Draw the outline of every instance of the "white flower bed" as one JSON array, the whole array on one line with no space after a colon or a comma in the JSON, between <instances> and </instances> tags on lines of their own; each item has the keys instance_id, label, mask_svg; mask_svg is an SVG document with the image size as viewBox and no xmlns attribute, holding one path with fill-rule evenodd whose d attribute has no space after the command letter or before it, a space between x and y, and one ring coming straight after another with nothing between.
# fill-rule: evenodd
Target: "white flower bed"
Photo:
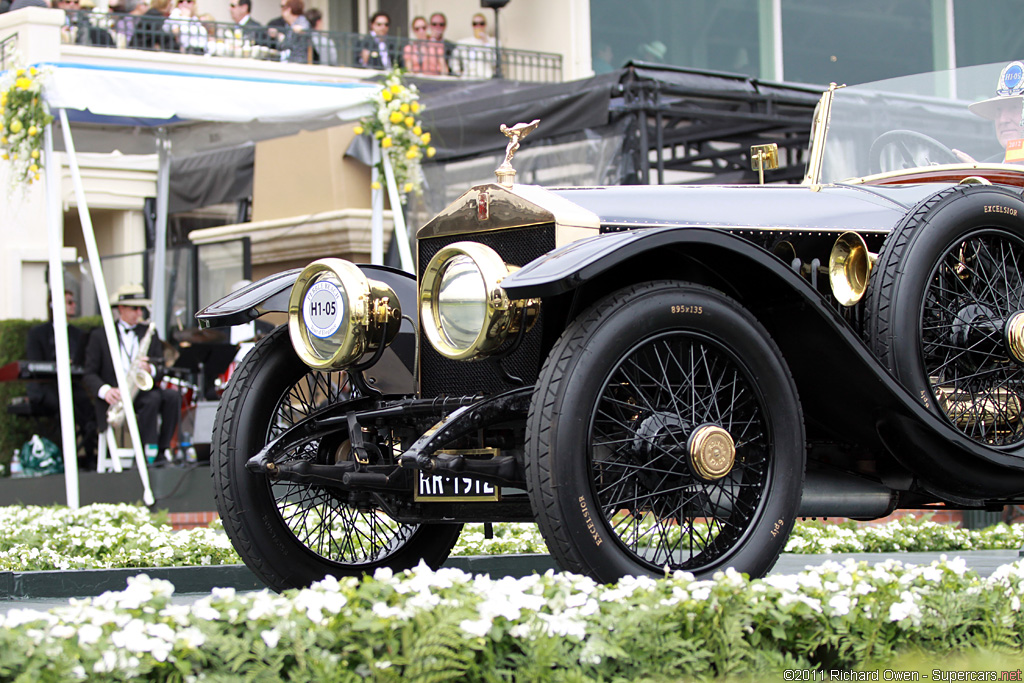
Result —
<instances>
[{"instance_id":1,"label":"white flower bed","mask_svg":"<svg viewBox=\"0 0 1024 683\"><path fill-rule=\"evenodd\" d=\"M141 506L123 505L92 505L73 510L62 507L13 506L0 508L0 570L16 571L65 569L153 567L232 564L241 562L225 535L210 528L177 531Z\"/></svg>"},{"instance_id":2,"label":"white flower bed","mask_svg":"<svg viewBox=\"0 0 1024 683\"><path fill-rule=\"evenodd\" d=\"M162 518L141 507L126 505L90 505L75 511L60 507L0 507L0 571L20 571L95 568L121 568L236 564L242 562L219 527L174 531ZM812 553L923 551L945 552L982 549L1016 549L1024 545L1024 525L998 525L979 531L908 518L873 527L857 527L853 524L798 523L785 549L790 553ZM545 554L548 549L534 524L494 524L492 538L486 538L483 524L467 524L452 554L458 556L525 554Z\"/></svg>"},{"instance_id":3,"label":"white flower bed","mask_svg":"<svg viewBox=\"0 0 1024 683\"><path fill-rule=\"evenodd\" d=\"M998 524L983 530L971 530L909 516L877 526L865 526L850 522L839 524L808 521L797 523L785 549L789 553L816 554L865 552L940 552L989 549L1018 549L1024 545L1024 525ZM531 524L494 524L492 539L485 539L483 524L468 524L453 552L454 555L478 555L524 553L547 553L546 546L536 526Z\"/></svg>"},{"instance_id":4,"label":"white flower bed","mask_svg":"<svg viewBox=\"0 0 1024 683\"><path fill-rule=\"evenodd\" d=\"M423 567L396 576L385 570L365 579L325 580L310 588L281 595L218 590L189 606L171 604L172 585L143 575L130 580L127 590L69 603L48 613L13 609L0 620L0 677L4 680L173 680L464 681L673 680L721 676L762 676L793 668L852 668L890 659L895 653L911 649L940 654L966 647L1022 648L1024 564L1005 566L988 579L981 579L958 558L925 566L909 566L893 560L879 564L830 562L801 574L750 581L731 570L701 582L682 572L662 580L633 577L605 587L580 576L550 573L516 580L475 577L451 568L435 572Z\"/></svg>"},{"instance_id":5,"label":"white flower bed","mask_svg":"<svg viewBox=\"0 0 1024 683\"><path fill-rule=\"evenodd\" d=\"M1002 523L980 530L960 528L952 525L906 517L880 525L864 526L849 522L841 524L824 524L813 522L803 522L796 525L785 549L786 552L815 554L822 553L872 552L935 552L975 550L1018 549L1024 544L1024 524L1009 525Z\"/></svg>"}]
</instances>

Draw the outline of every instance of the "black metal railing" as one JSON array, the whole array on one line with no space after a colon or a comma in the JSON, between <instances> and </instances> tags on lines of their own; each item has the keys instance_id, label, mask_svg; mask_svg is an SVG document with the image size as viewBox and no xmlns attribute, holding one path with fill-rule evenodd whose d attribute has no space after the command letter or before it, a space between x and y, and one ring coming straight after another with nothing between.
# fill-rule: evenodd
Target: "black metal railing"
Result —
<instances>
[{"instance_id":1,"label":"black metal railing","mask_svg":"<svg viewBox=\"0 0 1024 683\"><path fill-rule=\"evenodd\" d=\"M81 11L69 15L69 23L64 29L64 42L113 48L156 50L223 57L247 58L375 69L387 69L400 65L414 73L441 75L471 79L488 79L498 74L501 78L531 82L560 82L562 78L562 56L558 54L487 46L435 41L417 41L401 37L387 38L380 42L364 34L321 31L293 31L288 27L241 27L236 24L202 20L167 19L159 15L130 15Z\"/></svg>"},{"instance_id":2,"label":"black metal railing","mask_svg":"<svg viewBox=\"0 0 1024 683\"><path fill-rule=\"evenodd\" d=\"M12 34L0 40L0 71L6 71L12 64L15 52L17 48L18 38L18 34Z\"/></svg>"}]
</instances>

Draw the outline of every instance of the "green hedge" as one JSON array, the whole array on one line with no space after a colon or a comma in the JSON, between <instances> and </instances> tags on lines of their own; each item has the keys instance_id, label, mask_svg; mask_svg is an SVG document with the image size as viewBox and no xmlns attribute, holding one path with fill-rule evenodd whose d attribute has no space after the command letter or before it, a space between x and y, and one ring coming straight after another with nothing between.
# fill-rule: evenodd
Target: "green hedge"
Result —
<instances>
[{"instance_id":1,"label":"green hedge","mask_svg":"<svg viewBox=\"0 0 1024 683\"><path fill-rule=\"evenodd\" d=\"M7 412L7 407L13 398L26 395L26 383L21 381L0 382L0 443L0 461L5 467L9 463L14 450L18 448L36 432L59 443L60 428L58 418L41 418L13 415ZM9 319L0 321L0 365L25 358L25 349L27 334L31 327L44 321L36 320ZM76 319L71 323L88 332L101 325L101 319L98 315Z\"/></svg>"}]
</instances>

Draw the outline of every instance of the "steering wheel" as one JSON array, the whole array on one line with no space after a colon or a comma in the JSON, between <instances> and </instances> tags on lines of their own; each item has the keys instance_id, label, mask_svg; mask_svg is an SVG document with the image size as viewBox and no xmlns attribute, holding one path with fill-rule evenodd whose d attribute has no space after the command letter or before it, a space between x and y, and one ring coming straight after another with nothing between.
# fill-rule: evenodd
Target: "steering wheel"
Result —
<instances>
[{"instance_id":1,"label":"steering wheel","mask_svg":"<svg viewBox=\"0 0 1024 683\"><path fill-rule=\"evenodd\" d=\"M960 161L950 149L930 136L910 130L894 130L881 134L872 144L869 151L871 173L907 169L939 164L956 163Z\"/></svg>"}]
</instances>

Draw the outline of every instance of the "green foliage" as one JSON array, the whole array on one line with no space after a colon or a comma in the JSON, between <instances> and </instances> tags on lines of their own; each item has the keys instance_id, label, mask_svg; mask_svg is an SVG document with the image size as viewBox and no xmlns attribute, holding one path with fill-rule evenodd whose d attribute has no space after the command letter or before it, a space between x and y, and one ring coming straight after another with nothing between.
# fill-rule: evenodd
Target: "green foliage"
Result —
<instances>
[{"instance_id":1,"label":"green foliage","mask_svg":"<svg viewBox=\"0 0 1024 683\"><path fill-rule=\"evenodd\" d=\"M276 595L219 589L189 606L173 604L171 584L142 575L129 581L127 590L77 602L45 614L13 609L0 619L0 680L289 681L357 682L536 681L557 683L780 680L784 668L820 672L886 669L931 671L934 667L1014 670L1024 651L1024 562L1005 566L984 580L956 560L916 567L890 561L872 566L865 562L832 563L794 575L751 581L731 570L701 582L682 572L661 580L629 578L603 586L580 576L552 574L497 581L449 569L433 572L423 567L397 575L382 569L373 577L324 580L308 589ZM961 653L952 662L943 662L946 653Z\"/></svg>"},{"instance_id":2,"label":"green foliage","mask_svg":"<svg viewBox=\"0 0 1024 683\"><path fill-rule=\"evenodd\" d=\"M0 463L6 466L10 461L14 451L19 448L35 433L52 436L56 426L52 419L28 418L9 414L6 409L14 397L25 396L26 390L24 381L0 382ZM40 323L40 320L13 320L0 320L0 366L24 358L27 333L32 326Z\"/></svg>"}]
</instances>

